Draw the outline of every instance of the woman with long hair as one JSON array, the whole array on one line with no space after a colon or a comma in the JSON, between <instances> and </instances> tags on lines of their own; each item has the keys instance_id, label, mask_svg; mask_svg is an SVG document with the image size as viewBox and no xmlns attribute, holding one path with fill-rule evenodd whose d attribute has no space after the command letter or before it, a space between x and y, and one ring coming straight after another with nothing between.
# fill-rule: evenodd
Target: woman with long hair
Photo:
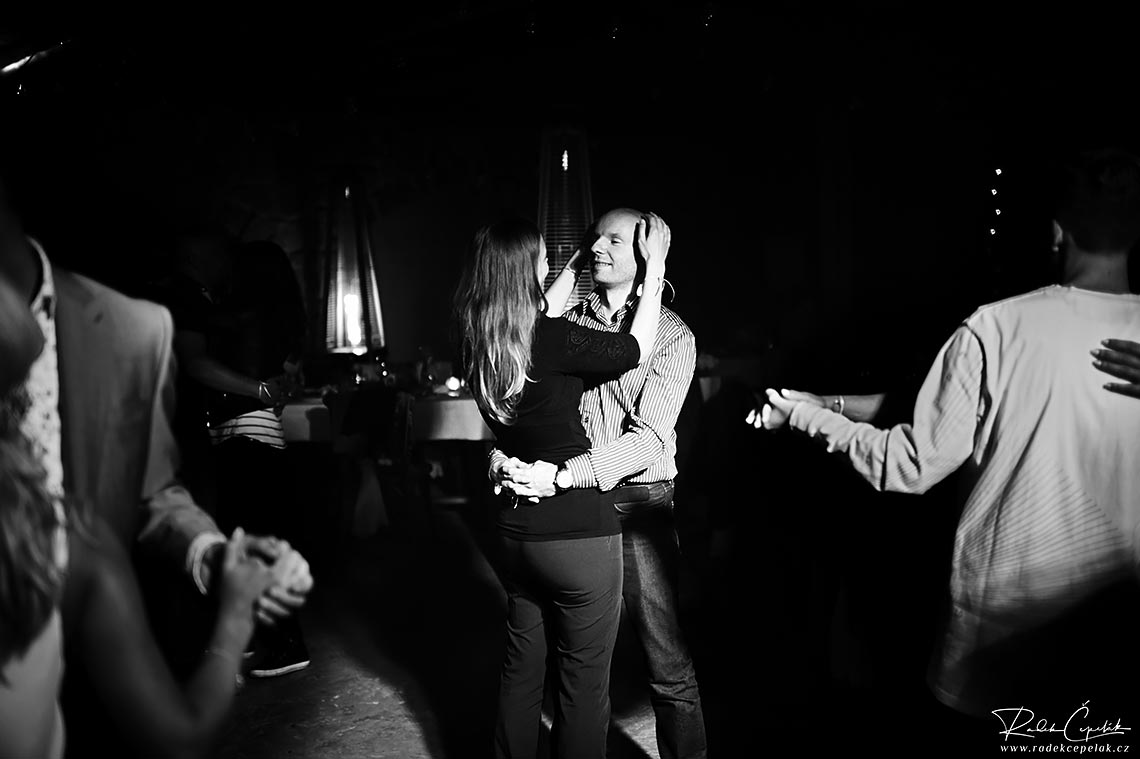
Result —
<instances>
[{"instance_id":1,"label":"woman with long hair","mask_svg":"<svg viewBox=\"0 0 1140 759\"><path fill-rule=\"evenodd\" d=\"M44 339L26 302L0 276L0 757L60 757L64 747L64 733L58 698L63 673L61 620L59 610L66 566L66 538L58 512L42 485L44 474L19 429L29 401L22 385L33 362L43 349Z\"/></svg>"},{"instance_id":2,"label":"woman with long hair","mask_svg":"<svg viewBox=\"0 0 1140 759\"><path fill-rule=\"evenodd\" d=\"M637 366L651 354L656 335L670 230L652 213L637 225L637 242L645 267L645 284L629 333L607 333L576 325L559 316L573 288L581 262L577 252L544 295L542 285L549 271L544 240L534 224L518 219L503 220L479 230L455 299L464 369L479 409L496 437L496 446L513 459L559 465L591 448L578 411L584 378L609 378ZM558 677L552 740L554 757L604 757L609 720L609 672L620 612L622 567L620 527L614 511L596 488L563 490L536 503L516 495L504 489L497 519L508 604L506 653L501 675L494 753L500 757L534 757L538 751L548 640L554 643Z\"/></svg>"},{"instance_id":3,"label":"woman with long hair","mask_svg":"<svg viewBox=\"0 0 1140 759\"><path fill-rule=\"evenodd\" d=\"M66 736L58 699L64 674L64 640L69 654L68 672L88 672L92 698L103 704L121 739L123 753L151 757L203 757L209 755L232 704L243 651L254 629L254 602L276 579L285 579L291 568L288 563L271 567L247 554L244 533L238 528L226 545L219 581L219 609L208 647L186 683L176 681L151 632L130 557L104 522L77 504L51 494L44 467L21 427L32 404L24 388L30 368L42 351L45 340L25 300L0 277L0 757L62 757ZM71 745L68 755L85 756L84 746Z\"/></svg>"}]
</instances>

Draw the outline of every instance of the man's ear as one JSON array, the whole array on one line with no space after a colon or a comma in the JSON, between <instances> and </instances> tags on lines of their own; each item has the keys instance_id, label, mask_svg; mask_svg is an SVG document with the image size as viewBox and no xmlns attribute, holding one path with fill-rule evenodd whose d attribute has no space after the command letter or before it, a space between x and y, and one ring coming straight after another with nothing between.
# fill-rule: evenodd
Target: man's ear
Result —
<instances>
[{"instance_id":1,"label":"man's ear","mask_svg":"<svg viewBox=\"0 0 1140 759\"><path fill-rule=\"evenodd\" d=\"M1064 238L1064 232L1058 221L1054 219L1052 223L1053 225L1053 250L1055 251L1059 250Z\"/></svg>"}]
</instances>

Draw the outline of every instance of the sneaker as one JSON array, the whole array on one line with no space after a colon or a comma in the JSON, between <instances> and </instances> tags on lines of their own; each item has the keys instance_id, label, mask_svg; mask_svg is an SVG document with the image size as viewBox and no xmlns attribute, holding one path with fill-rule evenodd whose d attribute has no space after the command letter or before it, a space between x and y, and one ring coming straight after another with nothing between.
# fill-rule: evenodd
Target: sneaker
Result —
<instances>
[{"instance_id":1,"label":"sneaker","mask_svg":"<svg viewBox=\"0 0 1140 759\"><path fill-rule=\"evenodd\" d=\"M260 678L276 677L300 670L309 666L310 660L307 649L303 642L296 642L283 649L266 651L264 657L249 670L249 676Z\"/></svg>"}]
</instances>

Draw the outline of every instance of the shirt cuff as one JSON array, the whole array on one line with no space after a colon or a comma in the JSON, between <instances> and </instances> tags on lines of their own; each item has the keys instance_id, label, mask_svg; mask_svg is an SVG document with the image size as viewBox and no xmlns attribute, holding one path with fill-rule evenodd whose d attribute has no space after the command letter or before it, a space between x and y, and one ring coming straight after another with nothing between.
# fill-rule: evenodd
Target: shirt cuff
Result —
<instances>
[{"instance_id":1,"label":"shirt cuff","mask_svg":"<svg viewBox=\"0 0 1140 759\"><path fill-rule=\"evenodd\" d=\"M188 550L186 568L191 575L196 586L204 596L209 592L202 576L202 567L204 558L208 549L215 545L225 543L226 539L222 534L215 532L204 532L195 537Z\"/></svg>"},{"instance_id":2,"label":"shirt cuff","mask_svg":"<svg viewBox=\"0 0 1140 759\"><path fill-rule=\"evenodd\" d=\"M822 437L827 444L827 452L834 452L838 448L836 440L842 432L849 430L855 423L843 416L829 409L820 407L810 403L799 402L793 409L789 419L789 425L793 428L804 432L811 437Z\"/></svg>"},{"instance_id":3,"label":"shirt cuff","mask_svg":"<svg viewBox=\"0 0 1140 759\"><path fill-rule=\"evenodd\" d=\"M597 487L597 480L588 454L581 454L564 462L564 467L572 474L572 486L576 488L588 488Z\"/></svg>"},{"instance_id":4,"label":"shirt cuff","mask_svg":"<svg viewBox=\"0 0 1140 759\"><path fill-rule=\"evenodd\" d=\"M505 453L497 449L492 449L488 459L488 470L487 475L489 480L494 482L493 474L498 465L503 461L509 458Z\"/></svg>"}]
</instances>

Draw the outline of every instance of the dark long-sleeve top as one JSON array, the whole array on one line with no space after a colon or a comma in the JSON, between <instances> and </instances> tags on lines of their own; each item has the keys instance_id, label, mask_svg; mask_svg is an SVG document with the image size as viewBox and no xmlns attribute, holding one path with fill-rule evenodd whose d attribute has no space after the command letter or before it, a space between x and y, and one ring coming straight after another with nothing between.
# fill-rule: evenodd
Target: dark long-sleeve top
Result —
<instances>
[{"instance_id":1,"label":"dark long-sleeve top","mask_svg":"<svg viewBox=\"0 0 1140 759\"><path fill-rule=\"evenodd\" d=\"M512 424L505 425L484 413L484 418L497 438L497 447L506 454L528 462L540 460L558 465L590 450L590 442L582 423L579 407L585 380L602 381L639 365L640 351L637 340L628 333L607 333L574 324L565 319L543 317L539 318L532 349L532 367ZM520 498L516 507L504 506L498 516L499 529L507 536L522 540L574 539L619 534L620 527L613 509L596 488L576 488L541 500L537 505Z\"/></svg>"}]
</instances>

